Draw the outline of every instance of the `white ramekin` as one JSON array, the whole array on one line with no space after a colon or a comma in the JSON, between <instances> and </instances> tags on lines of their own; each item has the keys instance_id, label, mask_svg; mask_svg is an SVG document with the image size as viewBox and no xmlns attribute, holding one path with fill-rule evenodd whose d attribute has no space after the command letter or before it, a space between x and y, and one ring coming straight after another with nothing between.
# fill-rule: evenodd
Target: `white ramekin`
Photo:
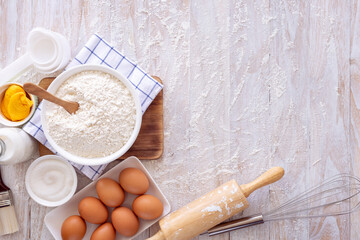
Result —
<instances>
[{"instance_id":1,"label":"white ramekin","mask_svg":"<svg viewBox=\"0 0 360 240\"><path fill-rule=\"evenodd\" d=\"M68 161L61 157L56 155L45 155L33 161L27 170L25 177L25 183L26 189L28 193L33 200L41 205L49 207L54 207L59 206L65 203L71 199L75 192L77 187L77 175L74 169L74 168ZM34 193L32 187L31 189L30 180L30 176L32 172L37 165L46 163L50 160L55 160L53 159L63 162L67 167L67 169L71 175L72 175L74 180L71 186L70 185L71 189L69 193L69 194L62 199L58 201L49 201L41 198Z\"/></svg>"}]
</instances>

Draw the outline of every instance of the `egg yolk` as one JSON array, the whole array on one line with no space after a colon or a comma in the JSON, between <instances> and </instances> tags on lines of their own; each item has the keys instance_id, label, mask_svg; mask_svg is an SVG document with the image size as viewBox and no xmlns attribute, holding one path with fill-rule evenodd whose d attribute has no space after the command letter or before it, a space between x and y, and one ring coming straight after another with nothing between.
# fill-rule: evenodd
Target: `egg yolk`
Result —
<instances>
[{"instance_id":1,"label":"egg yolk","mask_svg":"<svg viewBox=\"0 0 360 240\"><path fill-rule=\"evenodd\" d=\"M16 85L11 85L6 91L2 100L1 105L1 110L4 116L10 120L13 121L20 121L24 119L29 115L31 107L34 103L27 97L25 92L20 86Z\"/></svg>"}]
</instances>

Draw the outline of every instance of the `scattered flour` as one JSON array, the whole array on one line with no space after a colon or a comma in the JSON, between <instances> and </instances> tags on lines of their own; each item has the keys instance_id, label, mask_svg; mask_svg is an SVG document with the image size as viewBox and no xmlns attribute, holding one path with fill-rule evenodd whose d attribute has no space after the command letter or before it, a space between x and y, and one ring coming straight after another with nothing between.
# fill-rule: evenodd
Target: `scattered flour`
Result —
<instances>
[{"instance_id":1,"label":"scattered flour","mask_svg":"<svg viewBox=\"0 0 360 240\"><path fill-rule=\"evenodd\" d=\"M217 205L211 205L207 207L200 211L205 212L220 212L221 214L222 210L221 207Z\"/></svg>"},{"instance_id":2,"label":"scattered flour","mask_svg":"<svg viewBox=\"0 0 360 240\"><path fill-rule=\"evenodd\" d=\"M93 158L107 156L119 150L129 139L134 129L136 118L136 110L134 101L130 91L121 81L109 74L98 71L84 71L73 76L68 79L61 85L56 94L59 98L78 102L80 106L76 113L71 115L58 105L52 104L46 116L50 135L56 143L67 151L75 155L89 158Z\"/></svg>"}]
</instances>

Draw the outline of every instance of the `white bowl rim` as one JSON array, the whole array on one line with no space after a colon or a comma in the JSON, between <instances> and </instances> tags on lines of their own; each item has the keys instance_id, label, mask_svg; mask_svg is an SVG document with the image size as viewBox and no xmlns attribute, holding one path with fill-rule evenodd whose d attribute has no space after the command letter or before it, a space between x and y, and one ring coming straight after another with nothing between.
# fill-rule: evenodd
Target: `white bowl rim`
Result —
<instances>
[{"instance_id":1,"label":"white bowl rim","mask_svg":"<svg viewBox=\"0 0 360 240\"><path fill-rule=\"evenodd\" d=\"M49 143L60 155L69 160L73 162L78 164L91 166L105 164L112 162L120 157L128 151L135 141L139 133L141 125L142 119L142 112L140 100L138 95L135 91L135 89L131 83L125 77L115 70L109 67L102 65L93 65L87 64L73 67L67 70L62 73L52 82L48 88L49 92L54 94L61 84L71 76L80 72L85 71L100 71L108 73L112 75L121 81L130 91L133 97L135 103L136 113L136 120L135 124L134 129L129 139L123 147L117 151L112 154L105 157L89 158L78 156L68 152L58 145L49 134L46 119L46 110L48 106L49 102L45 100L43 102L41 114L41 120L44 133Z\"/></svg>"},{"instance_id":2,"label":"white bowl rim","mask_svg":"<svg viewBox=\"0 0 360 240\"><path fill-rule=\"evenodd\" d=\"M23 125L29 121L31 119L37 108L38 100L37 96L27 93L31 98L32 102L33 100L33 105L31 108L29 115L24 119L20 121L12 121L8 120L5 116L4 117L1 111L0 115L0 123L6 126L11 127L18 127ZM12 85L17 85L23 88L23 84L15 82L8 82L1 86L0 87L0 94ZM1 98L0 102L0 104L2 100Z\"/></svg>"},{"instance_id":3,"label":"white bowl rim","mask_svg":"<svg viewBox=\"0 0 360 240\"><path fill-rule=\"evenodd\" d=\"M77 182L78 184L77 176L76 172L74 168L67 160L60 156L56 155L46 155L36 159L31 163L26 172L25 179L25 186L28 193L33 200L41 205L49 207L54 207L59 206L65 203L71 199L75 193L77 188ZM32 190L30 186L29 176L34 167L41 162L43 162L51 159L55 159L65 163L71 172L72 176L73 174L74 183L68 195L62 199L58 201L51 201L45 200L37 196Z\"/></svg>"}]
</instances>

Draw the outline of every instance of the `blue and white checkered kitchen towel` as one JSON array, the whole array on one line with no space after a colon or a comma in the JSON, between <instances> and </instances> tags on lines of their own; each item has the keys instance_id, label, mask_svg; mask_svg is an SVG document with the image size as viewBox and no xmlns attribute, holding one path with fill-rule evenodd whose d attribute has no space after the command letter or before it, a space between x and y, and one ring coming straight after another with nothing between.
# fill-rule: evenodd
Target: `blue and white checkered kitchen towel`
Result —
<instances>
[{"instance_id":1,"label":"blue and white checkered kitchen towel","mask_svg":"<svg viewBox=\"0 0 360 240\"><path fill-rule=\"evenodd\" d=\"M139 96L143 113L145 112L148 107L163 87L160 83L151 77L136 64L119 52L112 46L106 42L103 38L96 34L94 34L66 68L67 69L80 64L104 64L118 71L132 83L136 90ZM22 129L34 137L42 144L55 153L55 151L48 142L43 132L41 121L41 108L42 104L40 104L30 121L22 127L24 128ZM95 166L80 165L70 161L70 163L88 177L93 180L97 179L101 175L107 164Z\"/></svg>"}]
</instances>

